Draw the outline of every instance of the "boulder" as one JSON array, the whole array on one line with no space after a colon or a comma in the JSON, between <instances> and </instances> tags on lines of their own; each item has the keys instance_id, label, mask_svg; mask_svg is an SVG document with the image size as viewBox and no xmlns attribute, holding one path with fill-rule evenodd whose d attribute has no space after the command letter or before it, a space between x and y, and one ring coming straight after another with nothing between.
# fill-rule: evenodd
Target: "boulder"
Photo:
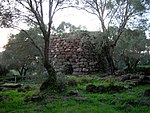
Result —
<instances>
[{"instance_id":1,"label":"boulder","mask_svg":"<svg viewBox=\"0 0 150 113\"><path fill-rule=\"evenodd\" d=\"M86 86L86 91L89 92L96 93L97 91L97 86L93 85L94 84L90 84Z\"/></svg>"},{"instance_id":2,"label":"boulder","mask_svg":"<svg viewBox=\"0 0 150 113\"><path fill-rule=\"evenodd\" d=\"M127 75L122 75L120 78L121 81L125 81L130 79L131 74L125 74Z\"/></svg>"}]
</instances>

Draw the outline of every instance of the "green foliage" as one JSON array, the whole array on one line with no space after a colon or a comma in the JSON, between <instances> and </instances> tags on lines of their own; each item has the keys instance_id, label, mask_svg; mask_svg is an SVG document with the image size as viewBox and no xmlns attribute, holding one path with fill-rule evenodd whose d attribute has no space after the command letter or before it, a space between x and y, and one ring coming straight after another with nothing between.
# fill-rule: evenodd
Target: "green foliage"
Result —
<instances>
[{"instance_id":1,"label":"green foliage","mask_svg":"<svg viewBox=\"0 0 150 113\"><path fill-rule=\"evenodd\" d=\"M116 63L120 64L118 63L122 62L122 67L124 66L123 63L127 66L130 66L127 68L132 68L133 65L133 69L135 65L135 68L137 64L135 64L140 62L142 65L142 61L145 61L143 60L147 58L145 57L146 55L148 59L149 54L148 56L148 49L150 45L149 44L150 40L146 38L145 32L141 30L137 29L134 30L126 29L124 33L122 34L121 38L118 42L116 48L115 46L114 54L116 62Z\"/></svg>"},{"instance_id":2,"label":"green foliage","mask_svg":"<svg viewBox=\"0 0 150 113\"><path fill-rule=\"evenodd\" d=\"M3 65L10 69L14 69L18 71L21 75L25 75L26 73L26 71L32 71L37 63L41 64L40 63L41 61L41 57L39 52L33 43L33 42L38 44L36 45L40 48L43 48L44 43L41 37L42 37L41 33L38 27L33 27L35 28L30 28L29 30L25 31L20 31L20 33L15 35L12 35L10 38L8 43L5 47L6 50L4 51L2 55ZM32 41L31 39L32 36Z\"/></svg>"},{"instance_id":3,"label":"green foliage","mask_svg":"<svg viewBox=\"0 0 150 113\"><path fill-rule=\"evenodd\" d=\"M79 31L82 29L83 30L84 29L85 31L86 27L79 25L81 26L76 27L76 26L71 24L71 23L63 21L64 22L61 22L57 28L53 28L54 33L57 35L62 35L64 33L69 33Z\"/></svg>"},{"instance_id":4,"label":"green foliage","mask_svg":"<svg viewBox=\"0 0 150 113\"><path fill-rule=\"evenodd\" d=\"M103 55L106 59L110 69L111 69L111 73L114 73L115 67L114 63L114 59L113 52L115 51L114 49L116 46L119 40L122 39L121 35L127 27L132 28L141 28L145 30L149 29L148 22L148 18L146 17L146 13L149 12L149 2L148 2L144 0L98 0L82 0L83 2L82 6L84 6L80 9L83 9L89 13L92 14L96 15L98 17L100 25L100 32L102 32L102 38L100 40L102 39L102 41L97 41L100 42L98 45L100 49L99 50ZM112 32L111 26L113 26L116 30L112 34L111 30ZM136 22L134 21L135 19L136 21Z\"/></svg>"},{"instance_id":5,"label":"green foliage","mask_svg":"<svg viewBox=\"0 0 150 113\"><path fill-rule=\"evenodd\" d=\"M9 72L7 68L1 65L0 66L0 76L7 76L5 75Z\"/></svg>"},{"instance_id":6,"label":"green foliage","mask_svg":"<svg viewBox=\"0 0 150 113\"><path fill-rule=\"evenodd\" d=\"M115 6L112 5L114 5L111 0L109 0L106 5L107 9L111 9Z\"/></svg>"},{"instance_id":7,"label":"green foliage","mask_svg":"<svg viewBox=\"0 0 150 113\"><path fill-rule=\"evenodd\" d=\"M144 73L142 74L149 75L150 73L150 65L139 65L135 68L135 72L140 73Z\"/></svg>"},{"instance_id":8,"label":"green foliage","mask_svg":"<svg viewBox=\"0 0 150 113\"><path fill-rule=\"evenodd\" d=\"M62 74L58 75L57 76L57 91L60 93L65 92L67 87L67 82L66 77Z\"/></svg>"}]
</instances>

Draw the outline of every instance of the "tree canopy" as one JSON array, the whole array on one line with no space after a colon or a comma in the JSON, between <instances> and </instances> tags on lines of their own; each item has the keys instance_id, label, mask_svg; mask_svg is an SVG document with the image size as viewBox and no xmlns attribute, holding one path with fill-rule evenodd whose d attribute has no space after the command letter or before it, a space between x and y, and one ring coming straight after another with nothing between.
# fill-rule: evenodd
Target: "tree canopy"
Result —
<instances>
[{"instance_id":1,"label":"tree canopy","mask_svg":"<svg viewBox=\"0 0 150 113\"><path fill-rule=\"evenodd\" d=\"M124 32L125 28L133 28L138 27L142 21L142 25L148 25L143 23L146 23L147 19L146 16L148 12L149 14L150 2L149 0L81 0L80 3L81 4L77 6L77 8L82 9L89 13L97 16L99 20L100 30L103 34L103 40L100 44L102 52L106 58L107 60L112 74L114 73L115 67L112 55L113 55L113 51L121 37L122 33ZM110 26L116 26L117 28L116 32L112 35L111 33ZM142 28L145 27L149 28L146 26L142 26ZM114 40L112 41L111 38L113 38ZM135 19L136 21L136 22L134 21Z\"/></svg>"},{"instance_id":2,"label":"tree canopy","mask_svg":"<svg viewBox=\"0 0 150 113\"><path fill-rule=\"evenodd\" d=\"M20 75L25 75L28 70L31 70L31 66L32 68L34 64L40 60L41 60L41 55L34 45L32 44L34 40L34 44L36 42L39 47L42 48L43 48L43 41L40 35L40 32L38 28L32 28L26 31L29 34L26 34L23 30L22 32L21 30L19 34L10 36L8 44L5 47L6 50L3 53L2 57L3 61L3 65L10 69L14 69L18 71L19 71ZM28 37L28 35L32 36L33 38L31 41Z\"/></svg>"},{"instance_id":3,"label":"tree canopy","mask_svg":"<svg viewBox=\"0 0 150 113\"><path fill-rule=\"evenodd\" d=\"M7 3L9 3L9 5L13 10L13 16L15 17L19 17L15 19L19 21L17 22L24 22L28 25L33 26L37 25L40 29L41 33L41 35L44 41L44 45L43 50L33 41L32 41L33 45L37 48L42 57L42 61L45 68L46 69L49 76L47 81L44 82L41 87L41 91L43 91L47 89L50 89L55 90L56 88L56 83L57 79L55 71L52 65L51 66L51 61L49 55L49 43L51 36L52 28L53 18L56 12L65 8L69 7L69 3L71 3L71 1L69 0L47 0L49 1L41 0L15 0L17 1L11 0L7 0ZM33 39L29 34L28 37L31 40L34 40ZM19 27L15 24L13 24L14 26L12 27ZM23 31L28 34L25 30L21 30Z\"/></svg>"},{"instance_id":4,"label":"tree canopy","mask_svg":"<svg viewBox=\"0 0 150 113\"><path fill-rule=\"evenodd\" d=\"M123 61L126 66L127 66L128 70L132 70L136 67L138 63L142 62L141 60L148 54L150 45L150 40L146 38L146 35L144 31L137 29L134 30L128 29L127 28L123 34L122 33L121 40L119 40L117 45L114 51L114 55L116 60L118 60L118 62Z\"/></svg>"}]
</instances>

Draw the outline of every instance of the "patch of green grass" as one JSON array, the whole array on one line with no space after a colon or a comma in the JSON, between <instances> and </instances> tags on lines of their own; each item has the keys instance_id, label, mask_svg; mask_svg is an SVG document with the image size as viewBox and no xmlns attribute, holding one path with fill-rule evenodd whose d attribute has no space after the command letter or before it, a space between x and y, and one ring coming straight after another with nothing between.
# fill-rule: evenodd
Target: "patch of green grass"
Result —
<instances>
[{"instance_id":1,"label":"patch of green grass","mask_svg":"<svg viewBox=\"0 0 150 113\"><path fill-rule=\"evenodd\" d=\"M103 112L110 113L122 113L118 111L111 107L111 106L103 104L99 101L95 99L90 99L90 100L82 102L74 101L74 100L58 101L54 103L48 104L47 107L48 108L50 109L51 113L72 113L70 112L75 113L105 113ZM48 113L48 111L46 112Z\"/></svg>"},{"instance_id":2,"label":"patch of green grass","mask_svg":"<svg viewBox=\"0 0 150 113\"><path fill-rule=\"evenodd\" d=\"M3 112L5 111L6 112L12 111L17 109L16 108L20 109L21 108L22 110L22 105L23 107L24 103L21 97L23 94L24 93L19 93L15 91L10 91L8 92L1 92L0 94L2 94L8 96L9 100L7 99L1 102L0 107L1 110L0 111Z\"/></svg>"},{"instance_id":3,"label":"patch of green grass","mask_svg":"<svg viewBox=\"0 0 150 113\"><path fill-rule=\"evenodd\" d=\"M0 92L0 95L6 95L6 99L4 101L0 102L0 112L3 113L8 113L13 111L18 112L22 112L27 109L29 110L34 108L35 107L34 104L32 104L26 105L28 104L24 102L24 97L26 96L30 96L38 92L39 91L33 90L35 91L30 91L25 93L23 92L19 92L11 90L10 91L2 92Z\"/></svg>"},{"instance_id":4,"label":"patch of green grass","mask_svg":"<svg viewBox=\"0 0 150 113\"><path fill-rule=\"evenodd\" d=\"M0 95L6 95L6 99L0 102L0 113L12 113L13 111L19 113L19 112L30 113L149 113L150 109L149 106L142 105L138 104L139 105L133 105L128 102L138 100L143 100L150 101L150 97L145 97L142 92L146 89L150 89L150 85L146 85L134 87L131 89L125 90L121 92L115 93L101 93L103 94L95 93L90 93L86 91L86 85L91 84L98 85L102 85L106 86L111 84L118 85L128 86L128 84L120 81L115 78L101 79L100 80L97 76L95 77L91 77L89 76L85 77L81 76L77 77L76 76L72 76L67 78L70 80L75 80L82 81L76 86L71 86L67 87L66 92L61 93L53 96L54 97L48 97L48 99L53 100L54 98L54 101L45 103L43 102L34 103L32 102L27 102L29 103L24 102L24 98L28 96L29 97L35 94L39 93L39 90L34 90L27 92L19 92L11 90L9 91L4 92L0 92ZM80 95L76 96L69 96L65 95L71 90L78 90ZM36 84L30 84L34 86Z\"/></svg>"}]
</instances>

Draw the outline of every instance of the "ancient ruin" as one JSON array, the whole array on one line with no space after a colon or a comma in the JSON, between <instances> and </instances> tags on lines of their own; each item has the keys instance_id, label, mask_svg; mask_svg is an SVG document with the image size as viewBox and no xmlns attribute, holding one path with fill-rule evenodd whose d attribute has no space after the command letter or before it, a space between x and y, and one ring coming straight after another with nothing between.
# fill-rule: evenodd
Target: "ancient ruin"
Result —
<instances>
[{"instance_id":1,"label":"ancient ruin","mask_svg":"<svg viewBox=\"0 0 150 113\"><path fill-rule=\"evenodd\" d=\"M67 38L54 38L50 40L50 48L49 50L50 58L52 61L56 71L59 72L63 72L66 74L85 74L95 72L99 70L98 62L97 61L98 58L94 49L94 46L89 42L91 41L83 42L81 39L77 38L73 39Z\"/></svg>"}]
</instances>

